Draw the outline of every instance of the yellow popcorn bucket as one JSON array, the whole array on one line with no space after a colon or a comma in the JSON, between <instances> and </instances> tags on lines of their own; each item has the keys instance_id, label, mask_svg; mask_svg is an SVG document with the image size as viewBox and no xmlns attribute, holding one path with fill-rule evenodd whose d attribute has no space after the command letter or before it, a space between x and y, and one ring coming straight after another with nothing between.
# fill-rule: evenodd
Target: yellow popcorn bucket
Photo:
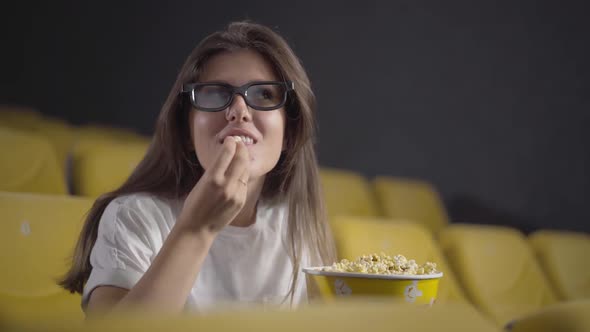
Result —
<instances>
[{"instance_id":1,"label":"yellow popcorn bucket","mask_svg":"<svg viewBox=\"0 0 590 332\"><path fill-rule=\"evenodd\" d=\"M390 275L344 272L336 272L322 271L323 267L312 267L310 268L303 268L307 278L308 290L310 294L319 292L320 299L327 301L335 300L339 297L352 296L361 296L366 297L377 296L381 296L399 299L409 303L432 305L436 300L439 282L443 275L442 271L436 274L420 275ZM313 288L315 284L316 289Z\"/></svg>"}]
</instances>

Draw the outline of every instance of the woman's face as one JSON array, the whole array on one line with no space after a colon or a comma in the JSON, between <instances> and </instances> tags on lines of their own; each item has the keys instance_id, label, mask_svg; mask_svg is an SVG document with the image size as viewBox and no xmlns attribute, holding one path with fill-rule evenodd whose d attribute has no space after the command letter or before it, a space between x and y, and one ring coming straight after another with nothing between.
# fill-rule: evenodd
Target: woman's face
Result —
<instances>
[{"instance_id":1,"label":"woman's face","mask_svg":"<svg viewBox=\"0 0 590 332\"><path fill-rule=\"evenodd\" d=\"M247 144L250 157L250 181L262 177L274 168L279 159L283 146L286 117L284 108L268 111L260 111L252 109L247 105L241 95L236 94L231 104L224 110L217 112L205 112L193 108L189 117L191 132L191 137L199 162L206 170L212 165L225 137L236 134L236 129L245 131L253 140L253 144ZM253 81L277 81L277 78L270 64L257 52L249 50L241 50L237 51L221 53L208 60L204 67L199 82L225 82L237 87Z\"/></svg>"}]
</instances>

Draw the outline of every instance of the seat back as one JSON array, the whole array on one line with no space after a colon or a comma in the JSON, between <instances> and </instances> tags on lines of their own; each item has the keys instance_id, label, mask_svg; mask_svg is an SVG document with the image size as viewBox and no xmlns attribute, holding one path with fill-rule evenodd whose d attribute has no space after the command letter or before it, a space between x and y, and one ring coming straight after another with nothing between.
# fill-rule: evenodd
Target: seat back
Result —
<instances>
[{"instance_id":1,"label":"seat back","mask_svg":"<svg viewBox=\"0 0 590 332\"><path fill-rule=\"evenodd\" d=\"M14 192L30 192L50 194L66 194L66 188L65 178L56 156L55 149L41 137L17 130L0 127L0 149L2 152L0 166L0 190Z\"/></svg>"},{"instance_id":2,"label":"seat back","mask_svg":"<svg viewBox=\"0 0 590 332\"><path fill-rule=\"evenodd\" d=\"M590 331L590 299L574 300L560 303L548 306L529 315L520 318L510 324L506 331L509 332L552 332L556 331L563 332L585 332Z\"/></svg>"},{"instance_id":3,"label":"seat back","mask_svg":"<svg viewBox=\"0 0 590 332\"><path fill-rule=\"evenodd\" d=\"M57 285L56 281L66 273L71 263L70 259L83 224L83 218L92 206L92 200L61 196L0 192L0 214L2 218L0 225L0 257L2 269L0 276L0 312L4 313L23 314L31 316L43 313L70 313L81 318L80 296L71 294Z\"/></svg>"},{"instance_id":4,"label":"seat back","mask_svg":"<svg viewBox=\"0 0 590 332\"><path fill-rule=\"evenodd\" d=\"M148 148L149 142L127 142L127 143L108 141L92 142L86 141L75 148L72 154L71 162L72 176L71 180L73 192L77 195L93 197L97 197L105 193L116 189L123 184L144 156Z\"/></svg>"},{"instance_id":5,"label":"seat back","mask_svg":"<svg viewBox=\"0 0 590 332\"><path fill-rule=\"evenodd\" d=\"M500 324L504 324L514 319L555 302L556 298L535 258L533 253L524 236L517 230L511 228L496 226L452 224L441 231L439 239L444 252L471 301Z\"/></svg>"},{"instance_id":6,"label":"seat back","mask_svg":"<svg viewBox=\"0 0 590 332\"><path fill-rule=\"evenodd\" d=\"M151 332L168 331L184 332L195 331L221 331L298 332L302 331L319 332L331 331L348 332L356 332L368 329L374 332L399 331L408 331L501 332L498 328L470 306L456 303L428 308L388 301L350 300L324 305L309 305L294 311L253 308L217 312L203 315L160 315L152 313L126 313L84 323L66 324L62 321L13 323L7 328L15 332L25 331L29 332L42 331L76 332L133 331Z\"/></svg>"},{"instance_id":7,"label":"seat back","mask_svg":"<svg viewBox=\"0 0 590 332\"><path fill-rule=\"evenodd\" d=\"M581 233L561 231L541 230L534 233L529 236L529 242L534 250L541 266L560 298L564 300L585 299L590 299L590 260L587 256L590 252L590 236L585 233Z\"/></svg>"},{"instance_id":8,"label":"seat back","mask_svg":"<svg viewBox=\"0 0 590 332\"><path fill-rule=\"evenodd\" d=\"M437 264L437 268L445 274L440 281L437 302L467 302L465 297L453 273L429 231L421 225L408 222L397 222L383 219L341 216L331 223L336 243L339 258L355 259L361 255L384 252L390 255L402 254L410 259L414 259L420 264L430 261Z\"/></svg>"},{"instance_id":9,"label":"seat back","mask_svg":"<svg viewBox=\"0 0 590 332\"><path fill-rule=\"evenodd\" d=\"M322 167L320 170L320 180L327 211L329 217L340 215L369 216L378 216L379 213L374 194L367 179L361 175L352 171Z\"/></svg>"},{"instance_id":10,"label":"seat back","mask_svg":"<svg viewBox=\"0 0 590 332\"><path fill-rule=\"evenodd\" d=\"M394 219L402 219L419 223L423 225L435 233L450 223L445 207L439 195L432 185L424 181L400 178L380 176L373 179L373 185L379 204L384 216Z\"/></svg>"}]
</instances>

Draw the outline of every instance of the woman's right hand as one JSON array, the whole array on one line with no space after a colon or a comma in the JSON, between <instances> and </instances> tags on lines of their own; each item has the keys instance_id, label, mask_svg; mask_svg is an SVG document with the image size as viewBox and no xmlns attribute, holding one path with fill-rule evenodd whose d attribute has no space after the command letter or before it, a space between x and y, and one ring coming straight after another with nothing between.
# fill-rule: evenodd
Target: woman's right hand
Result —
<instances>
[{"instance_id":1,"label":"woman's right hand","mask_svg":"<svg viewBox=\"0 0 590 332\"><path fill-rule=\"evenodd\" d=\"M175 227L170 233L150 266L139 281L130 290L111 286L98 286L91 294L87 309L92 315L101 315L117 306L130 310L143 306L147 309L181 311L210 248L211 242L216 233L232 221L239 213L246 201L250 159L247 147L240 141L230 136L225 139L214 162L205 172L186 198ZM198 235L199 241L195 241L193 236L185 235Z\"/></svg>"},{"instance_id":2,"label":"woman's right hand","mask_svg":"<svg viewBox=\"0 0 590 332\"><path fill-rule=\"evenodd\" d=\"M182 226L197 232L206 231L216 233L231 222L242 209L246 201L250 159L248 149L239 137L228 136L224 140L221 148L215 160L209 169L207 169L186 198L178 221Z\"/></svg>"}]
</instances>

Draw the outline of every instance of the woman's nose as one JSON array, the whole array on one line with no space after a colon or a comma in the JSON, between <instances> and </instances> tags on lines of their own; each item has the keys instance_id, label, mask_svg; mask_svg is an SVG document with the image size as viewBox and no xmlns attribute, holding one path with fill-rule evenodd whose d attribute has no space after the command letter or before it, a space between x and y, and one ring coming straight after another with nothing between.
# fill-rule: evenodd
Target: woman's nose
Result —
<instances>
[{"instance_id":1,"label":"woman's nose","mask_svg":"<svg viewBox=\"0 0 590 332\"><path fill-rule=\"evenodd\" d=\"M247 122L251 121L251 113L247 104L242 96L238 94L236 94L233 99L232 103L228 107L226 115L226 119L231 122L236 121L242 121Z\"/></svg>"}]
</instances>

